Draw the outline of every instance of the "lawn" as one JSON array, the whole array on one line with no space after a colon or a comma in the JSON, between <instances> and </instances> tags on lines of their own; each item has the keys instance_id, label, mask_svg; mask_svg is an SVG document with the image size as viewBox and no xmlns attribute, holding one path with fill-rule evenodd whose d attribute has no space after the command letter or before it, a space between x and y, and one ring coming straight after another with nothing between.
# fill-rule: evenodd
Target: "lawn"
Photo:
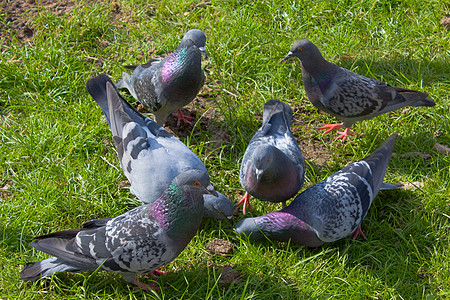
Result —
<instances>
[{"instance_id":1,"label":"lawn","mask_svg":"<svg viewBox=\"0 0 450 300\"><path fill-rule=\"evenodd\" d=\"M450 153L436 149L435 144L450 146L450 34L440 20L450 13L447 1L392 0L344 1L145 1L141 0L81 1L54 0L30 1L6 0L0 6L0 299L138 299L450 299ZM165 127L188 145L207 166L214 187L236 203L244 194L239 182L240 163L248 142L261 123L263 103L273 98L289 103L295 112L292 130L307 161L305 189L347 165L371 153L395 130L401 135L386 173L386 181L404 183L406 188L379 193L362 225L368 241L348 238L313 249L285 243L257 242L236 237L232 227L243 217L240 209L232 223L205 219L196 236L178 258L162 269L171 272L159 278L162 290L149 293L133 289L117 274L106 272L58 275L33 283L22 282L19 273L25 263L48 257L28 245L34 236L80 226L86 220L119 215L141 204L124 185L125 177L120 167L108 125L85 89L86 80L95 75L106 72L117 83L126 65L145 63L152 57L166 55L176 48L183 34L191 28L199 28L206 33L208 57L203 63L208 80L197 98L184 111L196 117L196 124L176 127L174 119L169 119ZM428 92L438 105L431 108L407 108L358 123L351 128L355 136L345 141L334 141L335 133L323 136L318 126L338 120L317 110L308 100L303 88L299 60L281 63L295 39L308 38L317 45L326 59L361 74L398 86ZM234 245L233 253L223 256L210 252L207 246L214 239L226 239ZM252 217L280 209L282 205L268 204L252 198ZM123 91L125 97L134 107L139 104Z\"/></svg>"}]
</instances>

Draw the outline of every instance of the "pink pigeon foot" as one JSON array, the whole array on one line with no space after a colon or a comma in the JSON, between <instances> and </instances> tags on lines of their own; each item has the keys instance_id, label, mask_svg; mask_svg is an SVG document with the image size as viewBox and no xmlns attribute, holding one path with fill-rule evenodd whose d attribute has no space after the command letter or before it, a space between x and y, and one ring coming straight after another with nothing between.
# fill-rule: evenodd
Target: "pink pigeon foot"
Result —
<instances>
[{"instance_id":1,"label":"pink pigeon foot","mask_svg":"<svg viewBox=\"0 0 450 300\"><path fill-rule=\"evenodd\" d=\"M318 128L319 129L323 130L324 129L328 129L322 134L324 135L332 131L333 130L335 130L343 127L343 123L339 123L341 124L326 124Z\"/></svg>"},{"instance_id":2,"label":"pink pigeon foot","mask_svg":"<svg viewBox=\"0 0 450 300\"><path fill-rule=\"evenodd\" d=\"M360 236L365 240L367 240L367 238L363 232L360 225L359 225L357 229L354 231L352 235L353 235L353 239L356 240L358 236Z\"/></svg>"},{"instance_id":3,"label":"pink pigeon foot","mask_svg":"<svg viewBox=\"0 0 450 300\"><path fill-rule=\"evenodd\" d=\"M168 271L163 271L162 272L161 267L149 273L150 275L153 279L157 279L159 276L164 275L170 272Z\"/></svg>"},{"instance_id":4,"label":"pink pigeon foot","mask_svg":"<svg viewBox=\"0 0 450 300\"><path fill-rule=\"evenodd\" d=\"M324 135L332 131L343 127L343 123L338 123L340 124L326 124L318 128L319 129L328 129L322 134ZM342 132L343 131L338 131L339 135L340 134L335 140L339 139L343 139L344 140L349 136L354 136L354 134L350 133L350 130L351 129L347 128Z\"/></svg>"},{"instance_id":5,"label":"pink pigeon foot","mask_svg":"<svg viewBox=\"0 0 450 300\"><path fill-rule=\"evenodd\" d=\"M245 215L247 211L247 206L249 210L251 209L249 201L250 195L248 192L246 192L242 199L238 202L236 206L240 206L243 202L243 214Z\"/></svg>"},{"instance_id":6,"label":"pink pigeon foot","mask_svg":"<svg viewBox=\"0 0 450 300\"><path fill-rule=\"evenodd\" d=\"M172 113L173 116L178 118L177 125L179 127L182 120L185 124L193 125L191 124L193 123L188 120L193 120L196 118L188 116L187 116L182 113L180 109L179 110L178 108L176 113Z\"/></svg>"},{"instance_id":7,"label":"pink pigeon foot","mask_svg":"<svg viewBox=\"0 0 450 300\"><path fill-rule=\"evenodd\" d=\"M154 290L159 291L160 289L156 284L155 282L152 282L148 284L140 282L136 277L133 282L134 286L135 285L134 289L137 290L141 289L147 292L149 292L152 290Z\"/></svg>"},{"instance_id":8,"label":"pink pigeon foot","mask_svg":"<svg viewBox=\"0 0 450 300\"><path fill-rule=\"evenodd\" d=\"M342 133L342 131L338 131L338 134L339 132L340 136L338 136L335 140L342 138L344 140L349 136L354 136L354 134L350 133L350 128L346 128Z\"/></svg>"}]
</instances>

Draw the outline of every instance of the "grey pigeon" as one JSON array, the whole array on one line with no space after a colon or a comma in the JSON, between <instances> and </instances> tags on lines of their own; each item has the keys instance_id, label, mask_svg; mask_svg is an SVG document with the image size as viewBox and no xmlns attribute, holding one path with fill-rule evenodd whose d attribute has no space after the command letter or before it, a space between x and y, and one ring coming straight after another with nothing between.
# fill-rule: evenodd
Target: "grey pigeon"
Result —
<instances>
[{"instance_id":1,"label":"grey pigeon","mask_svg":"<svg viewBox=\"0 0 450 300\"><path fill-rule=\"evenodd\" d=\"M74 229L57 232L37 237L30 245L34 248L53 256L42 261L26 264L20 275L23 281L36 281L42 277L65 271L74 272L94 271L99 269L121 273L127 282L131 282L145 290L158 288L153 284L146 284L139 281L136 276L152 272L175 259L187 245L194 236L201 222L203 213L203 194L210 193L217 195L210 183L208 174L200 170L189 170L178 175L166 188L163 194L153 203L135 208L115 218L94 220L86 222L81 229Z\"/></svg>"},{"instance_id":2,"label":"grey pigeon","mask_svg":"<svg viewBox=\"0 0 450 300\"><path fill-rule=\"evenodd\" d=\"M209 194L204 194L204 218L223 219L227 220L231 222L232 220L234 208L232 203L226 196L219 192L217 192L218 196L216 196Z\"/></svg>"},{"instance_id":3,"label":"grey pigeon","mask_svg":"<svg viewBox=\"0 0 450 300\"><path fill-rule=\"evenodd\" d=\"M326 124L318 129L327 129L324 134L336 129L343 127L347 128L335 139L344 139L351 134L349 129L355 122L370 119L382 114L400 109L406 106L435 106L434 101L425 93L388 85L387 83L368 78L336 65L324 59L319 50L313 43L305 39L295 42L283 61L293 57L299 58L301 62L303 84L307 95L312 104L321 110L343 121L339 124Z\"/></svg>"},{"instance_id":4,"label":"grey pigeon","mask_svg":"<svg viewBox=\"0 0 450 300\"><path fill-rule=\"evenodd\" d=\"M245 215L249 200L250 195L251 195L263 201L278 202L285 202L296 194L304 184L304 159L297 143L290 130L290 126L292 118L292 109L288 104L275 100L270 100L264 105L263 120L262 125L254 135L249 143L242 159L239 178L242 186L246 191L245 195L237 205L244 203L243 212Z\"/></svg>"},{"instance_id":5,"label":"grey pigeon","mask_svg":"<svg viewBox=\"0 0 450 300\"><path fill-rule=\"evenodd\" d=\"M376 195L381 188L395 188L395 185L383 184L383 180L394 146L396 134L394 134L373 153L362 160L351 164L301 193L285 209L254 218L247 218L240 221L235 228L238 234L244 234L255 240L262 240L266 238L273 240L284 241L291 240L292 243L313 247L319 246L326 242L333 242L343 238L354 232L354 239L360 234L366 239L360 228L360 224L366 215Z\"/></svg>"},{"instance_id":6,"label":"grey pigeon","mask_svg":"<svg viewBox=\"0 0 450 300\"><path fill-rule=\"evenodd\" d=\"M201 54L206 55L205 45L206 37L203 32L197 29L192 29L185 34L178 47L175 51L162 60L152 59L147 63L136 67L131 76L124 72L123 77L117 84L117 88L126 88L135 99L150 109L154 116L156 122L162 125L170 113L177 110L178 114L178 125L182 119L186 123L190 123L187 119L192 117L184 116L179 109L188 104L194 99L203 85L205 80L205 76L201 66Z\"/></svg>"},{"instance_id":7,"label":"grey pigeon","mask_svg":"<svg viewBox=\"0 0 450 300\"><path fill-rule=\"evenodd\" d=\"M149 204L155 201L178 174L188 170L200 170L207 173L205 166L195 154L182 142L152 120L143 116L132 107L121 97L108 76L103 74L88 80L86 87L91 96L101 108L111 128L114 143L117 149L120 163L123 170L130 183L130 191L141 201L145 204Z\"/></svg>"}]
</instances>

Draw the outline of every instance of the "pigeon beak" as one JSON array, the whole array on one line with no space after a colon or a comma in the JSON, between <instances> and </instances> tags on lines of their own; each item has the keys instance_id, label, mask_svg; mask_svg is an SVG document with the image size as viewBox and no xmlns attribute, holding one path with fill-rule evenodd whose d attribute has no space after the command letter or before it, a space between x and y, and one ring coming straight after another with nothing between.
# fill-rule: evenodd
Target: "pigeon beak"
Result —
<instances>
[{"instance_id":1,"label":"pigeon beak","mask_svg":"<svg viewBox=\"0 0 450 300\"><path fill-rule=\"evenodd\" d=\"M262 176L264 172L265 171L261 169L257 169L255 170L257 182L260 182Z\"/></svg>"},{"instance_id":2,"label":"pigeon beak","mask_svg":"<svg viewBox=\"0 0 450 300\"><path fill-rule=\"evenodd\" d=\"M215 195L213 196L218 197L218 195L214 188L210 183L206 188L207 192L210 194Z\"/></svg>"},{"instance_id":3,"label":"pigeon beak","mask_svg":"<svg viewBox=\"0 0 450 300\"><path fill-rule=\"evenodd\" d=\"M230 224L234 224L232 223L233 217L234 216L229 216L225 218L229 221Z\"/></svg>"},{"instance_id":4,"label":"pigeon beak","mask_svg":"<svg viewBox=\"0 0 450 300\"><path fill-rule=\"evenodd\" d=\"M199 49L202 55L206 58L207 58L206 48L204 47L200 47L197 49Z\"/></svg>"},{"instance_id":5,"label":"pigeon beak","mask_svg":"<svg viewBox=\"0 0 450 300\"><path fill-rule=\"evenodd\" d=\"M293 53L290 51L284 58L282 61L282 63L284 63L292 57L293 57Z\"/></svg>"}]
</instances>

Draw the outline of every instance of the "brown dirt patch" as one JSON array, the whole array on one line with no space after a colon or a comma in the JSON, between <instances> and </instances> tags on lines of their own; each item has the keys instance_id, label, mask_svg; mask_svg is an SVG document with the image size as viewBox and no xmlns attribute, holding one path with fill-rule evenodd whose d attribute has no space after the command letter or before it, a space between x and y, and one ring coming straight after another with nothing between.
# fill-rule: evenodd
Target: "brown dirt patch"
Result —
<instances>
[{"instance_id":1,"label":"brown dirt patch","mask_svg":"<svg viewBox=\"0 0 450 300\"><path fill-rule=\"evenodd\" d=\"M447 30L450 30L450 15L447 15L441 19L440 24L441 25Z\"/></svg>"},{"instance_id":2,"label":"brown dirt patch","mask_svg":"<svg viewBox=\"0 0 450 300\"><path fill-rule=\"evenodd\" d=\"M227 240L221 239L213 239L211 242L206 245L206 249L212 253L218 255L225 256L233 253L233 250L235 246L234 244Z\"/></svg>"},{"instance_id":3,"label":"brown dirt patch","mask_svg":"<svg viewBox=\"0 0 450 300\"><path fill-rule=\"evenodd\" d=\"M57 15L63 15L72 12L74 4L74 1L64 0L11 0L7 1L1 1L1 10L6 16L5 20L6 25L0 24L0 40L4 40L4 42L10 41L12 37L10 32L18 38L22 42L26 42L31 40L34 34L34 29L32 25L31 20L38 14L40 10L47 10Z\"/></svg>"},{"instance_id":4,"label":"brown dirt patch","mask_svg":"<svg viewBox=\"0 0 450 300\"><path fill-rule=\"evenodd\" d=\"M242 282L241 276L241 272L237 270L233 269L233 267L229 265L226 265L222 267L222 274L220 280L220 284L222 287L226 287L232 284L233 283L237 284Z\"/></svg>"}]
</instances>

